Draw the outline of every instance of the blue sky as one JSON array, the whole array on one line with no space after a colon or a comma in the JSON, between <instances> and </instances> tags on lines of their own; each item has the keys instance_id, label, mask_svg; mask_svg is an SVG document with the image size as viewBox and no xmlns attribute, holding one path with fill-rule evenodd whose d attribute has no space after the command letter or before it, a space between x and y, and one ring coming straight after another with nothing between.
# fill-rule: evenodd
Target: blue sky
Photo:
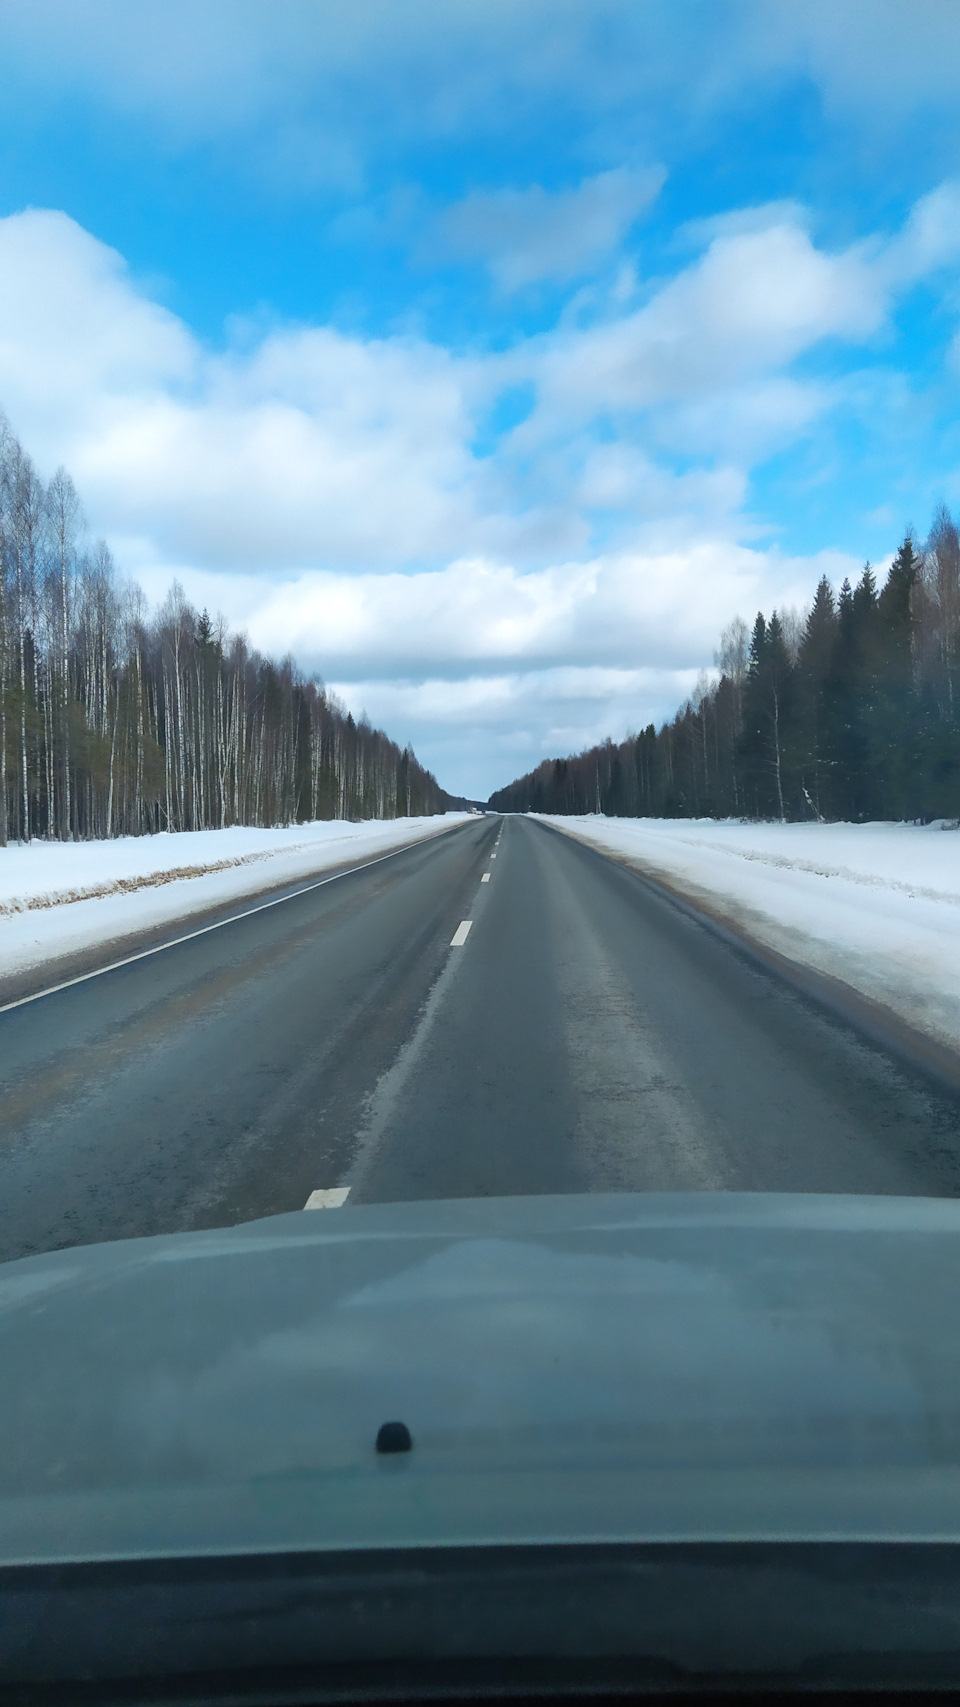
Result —
<instances>
[{"instance_id":1,"label":"blue sky","mask_svg":"<svg viewBox=\"0 0 960 1707\"><path fill-rule=\"evenodd\" d=\"M907 524L924 533L935 502L960 503L960 10L953 1L776 4L506 0L247 4L0 0L0 403L44 473L65 461L81 488L91 531L108 537L120 566L158 599L173 576L266 649L287 651L418 751L449 788L482 795L542 758L668 715L692 689L731 617L805 603L823 569L835 577L889 557Z\"/></svg>"}]
</instances>

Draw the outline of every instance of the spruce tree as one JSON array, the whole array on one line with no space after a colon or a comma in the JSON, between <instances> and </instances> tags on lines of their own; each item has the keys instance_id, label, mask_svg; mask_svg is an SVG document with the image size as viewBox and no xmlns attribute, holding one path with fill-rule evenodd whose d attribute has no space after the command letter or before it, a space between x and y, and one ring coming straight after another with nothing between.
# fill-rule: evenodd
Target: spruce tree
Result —
<instances>
[{"instance_id":1,"label":"spruce tree","mask_svg":"<svg viewBox=\"0 0 960 1707\"><path fill-rule=\"evenodd\" d=\"M829 768L829 817L861 819L864 815L863 789L866 755L861 718L858 622L854 606L854 593L846 577L838 596L836 638L825 688L823 740Z\"/></svg>"},{"instance_id":2,"label":"spruce tree","mask_svg":"<svg viewBox=\"0 0 960 1707\"><path fill-rule=\"evenodd\" d=\"M914 814L910 810L923 763L914 675L913 639L914 625L913 600L921 565L909 535L905 536L890 569L877 606L877 681L872 712L870 749L881 795L880 815L888 819Z\"/></svg>"},{"instance_id":3,"label":"spruce tree","mask_svg":"<svg viewBox=\"0 0 960 1707\"><path fill-rule=\"evenodd\" d=\"M853 588L845 581L836 600L827 579L820 579L793 667L778 614L757 616L747 650L745 626L737 618L726 631L714 659L720 680L699 685L695 696L658 730L651 725L616 748L608 742L519 781L497 798L520 804L535 779L553 810L592 811L600 787L608 810L666 816L704 811L761 817L881 818L960 816L960 535L950 514L941 506L922 556L907 534L879 591L869 562Z\"/></svg>"},{"instance_id":4,"label":"spruce tree","mask_svg":"<svg viewBox=\"0 0 960 1707\"><path fill-rule=\"evenodd\" d=\"M762 703L762 689L763 669L766 652L766 619L758 611L750 641L748 670L743 693L743 724L741 742L742 771L746 810L753 818L768 815L768 804L764 763L764 721Z\"/></svg>"},{"instance_id":5,"label":"spruce tree","mask_svg":"<svg viewBox=\"0 0 960 1707\"><path fill-rule=\"evenodd\" d=\"M785 818L790 794L788 762L793 711L793 673L778 614L774 612L768 625L760 612L756 620L750 646L750 660L744 695L744 724L742 747L746 791L756 816Z\"/></svg>"},{"instance_id":6,"label":"spruce tree","mask_svg":"<svg viewBox=\"0 0 960 1707\"><path fill-rule=\"evenodd\" d=\"M803 806L818 818L824 817L828 804L829 758L824 748L825 706L824 698L836 641L837 615L833 592L827 577L821 577L801 642L797 670L797 780Z\"/></svg>"}]
</instances>

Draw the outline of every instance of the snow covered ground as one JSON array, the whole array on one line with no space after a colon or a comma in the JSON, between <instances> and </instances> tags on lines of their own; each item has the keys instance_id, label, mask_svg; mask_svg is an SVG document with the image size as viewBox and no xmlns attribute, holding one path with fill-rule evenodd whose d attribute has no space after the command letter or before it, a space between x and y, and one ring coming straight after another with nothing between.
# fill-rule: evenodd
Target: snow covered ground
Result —
<instances>
[{"instance_id":1,"label":"snow covered ground","mask_svg":"<svg viewBox=\"0 0 960 1707\"><path fill-rule=\"evenodd\" d=\"M362 861L451 827L469 815L453 812L442 816L365 822L327 821L278 829L235 828L71 844L39 842L0 849L0 979L109 942L122 954L124 939L151 928L183 920L216 905L238 901L272 887L309 878L335 866Z\"/></svg>"},{"instance_id":2,"label":"snow covered ground","mask_svg":"<svg viewBox=\"0 0 960 1707\"><path fill-rule=\"evenodd\" d=\"M960 832L954 826L890 824L760 824L707 820L637 820L551 817L545 821L637 866L796 962L839 978L953 1049L960 1049Z\"/></svg>"}]
</instances>

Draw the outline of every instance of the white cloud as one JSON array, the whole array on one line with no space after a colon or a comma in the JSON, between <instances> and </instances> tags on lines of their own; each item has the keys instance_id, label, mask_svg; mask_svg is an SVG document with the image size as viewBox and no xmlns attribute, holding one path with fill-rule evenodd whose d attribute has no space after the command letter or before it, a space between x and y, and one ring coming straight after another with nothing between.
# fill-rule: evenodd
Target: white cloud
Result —
<instances>
[{"instance_id":1,"label":"white cloud","mask_svg":"<svg viewBox=\"0 0 960 1707\"><path fill-rule=\"evenodd\" d=\"M886 292L876 270L857 248L833 257L815 248L806 232L794 224L779 222L760 230L715 237L704 256L664 286L638 311L574 334L565 328L545 339L540 371L540 415L550 420L589 417L603 411L636 412L754 384L762 375L782 369L802 353L830 337L860 342L880 328L887 309Z\"/></svg>"},{"instance_id":2,"label":"white cloud","mask_svg":"<svg viewBox=\"0 0 960 1707\"><path fill-rule=\"evenodd\" d=\"M902 0L809 0L802 6L770 6L763 0L755 0L741 8L730 61L744 78L778 67L805 69L819 87L829 111L849 121L852 116L879 132L895 133L899 119L921 116L928 125L944 99L955 107L957 59L960 54L960 11L953 0L925 0L922 5L905 5Z\"/></svg>"},{"instance_id":3,"label":"white cloud","mask_svg":"<svg viewBox=\"0 0 960 1707\"><path fill-rule=\"evenodd\" d=\"M697 250L705 249L717 239L752 234L785 225L803 230L809 230L809 211L796 200L785 198L779 200L726 210L715 214L686 221L674 234L674 245L680 251L691 248Z\"/></svg>"},{"instance_id":4,"label":"white cloud","mask_svg":"<svg viewBox=\"0 0 960 1707\"><path fill-rule=\"evenodd\" d=\"M885 248L882 270L893 286L912 283L945 267L955 267L960 258L960 182L953 180L944 183L919 199L913 208L901 234Z\"/></svg>"},{"instance_id":5,"label":"white cloud","mask_svg":"<svg viewBox=\"0 0 960 1707\"><path fill-rule=\"evenodd\" d=\"M333 683L334 689L356 715L365 710L374 721L409 741L438 775L456 775L459 787L470 797L485 800L494 789L538 764L544 757L575 751L607 737L613 729L622 734L642 723L669 716L693 689L697 671L568 666L549 670L477 675L455 683L431 677L419 682L374 679Z\"/></svg>"},{"instance_id":6,"label":"white cloud","mask_svg":"<svg viewBox=\"0 0 960 1707\"><path fill-rule=\"evenodd\" d=\"M306 574L278 586L264 577L182 573L187 593L199 605L224 609L258 647L278 654L292 645L304 667L319 672L357 716L365 711L402 743L408 740L447 786L480 798L551 752L567 752L669 715L692 690L700 666L710 658L721 629L738 610L751 622L757 607L803 606L822 573L838 584L858 571L859 561L837 552L796 560L741 547L713 543L654 558L605 559L527 574L483 561L462 561L441 572L401 575ZM154 601L166 592L171 574L160 564L139 577Z\"/></svg>"},{"instance_id":7,"label":"white cloud","mask_svg":"<svg viewBox=\"0 0 960 1707\"><path fill-rule=\"evenodd\" d=\"M617 250L634 222L660 191L666 175L662 168L632 169L621 167L587 178L573 189L549 192L537 185L521 190L507 188L489 192L475 192L447 210L437 225L439 247L456 258L484 261L501 291L508 293L547 279L565 282L590 272Z\"/></svg>"},{"instance_id":8,"label":"white cloud","mask_svg":"<svg viewBox=\"0 0 960 1707\"><path fill-rule=\"evenodd\" d=\"M659 80L651 41L658 36L672 67L682 62L684 46L706 32L680 28L651 4L647 21L639 21L621 0L596 0L589 13L578 7L557 8L554 0L489 0L481 7L463 0L411 0L402 7L384 6L377 0L353 0L350 6L286 0L267 10L256 0L141 0L133 7L118 8L108 0L0 0L0 37L5 59L38 88L87 90L123 113L143 113L161 122L174 138L190 138L271 118L299 125L304 112L321 111L325 131L358 129L377 108L380 122L416 134L450 134L466 123L483 124L493 135L543 97L563 95L578 109L597 100L605 106Z\"/></svg>"},{"instance_id":9,"label":"white cloud","mask_svg":"<svg viewBox=\"0 0 960 1707\"><path fill-rule=\"evenodd\" d=\"M366 340L328 327L287 327L213 353L132 281L121 259L60 213L31 212L0 221L0 402L46 472L63 460L75 475L94 528L115 541L121 563L159 597L175 573L196 597L247 627L254 642L342 682L446 680L454 697L468 680L550 680L559 694L557 670L627 671L637 695L643 671L686 672L710 655L718 630L735 612L803 602L822 569L837 577L855 567L846 560L792 562L744 544L751 465L827 417L838 388L796 378L790 364L831 338L860 344L882 330L897 293L949 253L950 186L914 210L910 269L903 258L907 236L828 254L781 208L767 225L716 232L705 253L653 291L643 306L591 326L565 320L554 332L490 356L456 354L415 335ZM533 414L480 457L473 448L477 428L502 390L523 382L534 390ZM580 690L549 715L532 687L514 692L545 739L593 723ZM607 727L617 733L620 699L608 680ZM634 721L656 715L647 702L635 704Z\"/></svg>"},{"instance_id":10,"label":"white cloud","mask_svg":"<svg viewBox=\"0 0 960 1707\"><path fill-rule=\"evenodd\" d=\"M122 257L61 212L32 210L0 220L0 373L8 410L16 410L25 430L61 418L63 434L90 432L91 419L109 411L114 398L143 399L188 388L195 376L198 353L192 336L177 318L136 290Z\"/></svg>"},{"instance_id":11,"label":"white cloud","mask_svg":"<svg viewBox=\"0 0 960 1707\"><path fill-rule=\"evenodd\" d=\"M238 129L267 133L266 150L284 177L311 185L324 176L357 181L371 153L394 151L398 140L530 132L548 110L577 136L601 134L608 115L653 128L664 112L690 127L743 104L775 76L810 77L829 114L897 153L900 127L922 115L926 131L945 121L956 129L956 65L960 50L960 12L954 0L927 0L913 7L896 0L807 0L804 5L770 5L768 0L677 6L674 0L594 0L590 6L558 6L554 0L409 0L402 6L355 0L349 6L290 0L266 8L257 0L143 0L132 7L98 0L0 0L0 58L35 101L68 90L158 123L176 145L219 135L232 143Z\"/></svg>"},{"instance_id":12,"label":"white cloud","mask_svg":"<svg viewBox=\"0 0 960 1707\"><path fill-rule=\"evenodd\" d=\"M411 0L402 6L384 6L381 0L351 0L350 6L291 0L266 8L257 0L139 0L136 6L119 7L110 0L0 0L0 61L13 68L34 109L67 93L153 126L171 149L191 148L198 142L220 144L230 169L268 175L288 188L312 190L320 183L359 187L373 157L392 158L404 144L443 140L469 132L502 139L505 129L541 113L559 97L576 114L616 106L651 79L646 54L638 54L638 34L649 46L650 28L639 28L617 0L596 0L593 8L560 8L551 0ZM668 45L677 32L652 22Z\"/></svg>"},{"instance_id":13,"label":"white cloud","mask_svg":"<svg viewBox=\"0 0 960 1707\"><path fill-rule=\"evenodd\" d=\"M164 561L288 573L307 566L354 570L437 566L470 552L528 566L590 552L591 508L623 511L605 526L604 545L706 528L728 535L744 496L747 461L803 430L825 405L824 394L777 371L827 334L860 335L880 321L885 294L859 253L826 257L792 226L721 239L639 310L591 328L568 326L489 358L455 355L417 336L367 340L328 327L283 329L218 355L210 352L170 313L138 291L119 258L60 213L31 212L0 221L0 392L12 421L43 463L70 465L97 526L112 534L151 538ZM503 387L531 382L538 400L530 421L505 436L496 455L477 458L470 449L478 420ZM590 426L597 417L654 411L645 446L630 428L614 443L599 444ZM656 451L659 445L706 461L678 476Z\"/></svg>"},{"instance_id":14,"label":"white cloud","mask_svg":"<svg viewBox=\"0 0 960 1707\"><path fill-rule=\"evenodd\" d=\"M310 571L278 584L267 578L182 572L187 593L199 604L214 605L217 597L261 649L275 653L286 650L294 636L300 661L336 681L382 679L442 679L452 684L513 669L682 669L689 658L709 655L720 628L737 609L752 617L759 605L802 603L822 572L841 580L857 564L837 552L799 560L734 544L711 542L652 556L629 554L561 565L546 571L526 571L478 559L457 561L444 570L405 574L352 574ZM157 565L138 576L152 598L161 597L171 578L165 566Z\"/></svg>"},{"instance_id":15,"label":"white cloud","mask_svg":"<svg viewBox=\"0 0 960 1707\"><path fill-rule=\"evenodd\" d=\"M267 337L250 351L213 355L172 314L146 299L129 277L120 258L61 213L33 211L0 220L0 400L22 437L43 464L68 463L98 528L154 538L162 555L215 566L282 567L299 562L365 563L448 556L451 539L476 534L478 494L469 448L471 390L481 381L477 367L417 338L367 342L325 329L295 329Z\"/></svg>"}]
</instances>

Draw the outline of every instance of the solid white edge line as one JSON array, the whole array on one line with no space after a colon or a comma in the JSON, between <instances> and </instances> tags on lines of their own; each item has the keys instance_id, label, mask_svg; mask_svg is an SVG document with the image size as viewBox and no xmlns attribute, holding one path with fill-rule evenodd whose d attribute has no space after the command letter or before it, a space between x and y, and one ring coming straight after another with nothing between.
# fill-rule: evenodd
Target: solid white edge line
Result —
<instances>
[{"instance_id":1,"label":"solid white edge line","mask_svg":"<svg viewBox=\"0 0 960 1707\"><path fill-rule=\"evenodd\" d=\"M329 1209L342 1207L350 1193L350 1187L335 1187L337 1188L318 1189L311 1192L304 1206L304 1210Z\"/></svg>"},{"instance_id":2,"label":"solid white edge line","mask_svg":"<svg viewBox=\"0 0 960 1707\"><path fill-rule=\"evenodd\" d=\"M472 920L466 920L461 922L454 934L450 946L455 947L463 946L465 942L472 926Z\"/></svg>"},{"instance_id":3,"label":"solid white edge line","mask_svg":"<svg viewBox=\"0 0 960 1707\"><path fill-rule=\"evenodd\" d=\"M461 826L451 826L448 830L435 832L431 835L403 845L356 866L329 876L236 914L95 969L0 1006L0 1015L160 953L247 918L351 875L356 874L403 852L425 840L434 839Z\"/></svg>"}]
</instances>

